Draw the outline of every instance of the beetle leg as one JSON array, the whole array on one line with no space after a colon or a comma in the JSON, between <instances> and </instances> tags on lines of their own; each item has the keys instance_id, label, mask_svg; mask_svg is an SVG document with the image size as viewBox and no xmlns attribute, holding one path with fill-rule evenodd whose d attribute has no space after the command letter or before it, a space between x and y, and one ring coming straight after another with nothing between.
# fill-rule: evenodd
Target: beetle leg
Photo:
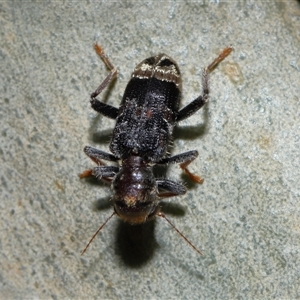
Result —
<instances>
[{"instance_id":1,"label":"beetle leg","mask_svg":"<svg viewBox=\"0 0 300 300\"><path fill-rule=\"evenodd\" d=\"M191 173L187 167L194 159L192 159L180 164L180 166L184 173L193 181L197 183L202 184L204 182L204 178L203 178L200 176L192 173L192 171Z\"/></svg>"},{"instance_id":2,"label":"beetle leg","mask_svg":"<svg viewBox=\"0 0 300 300\"><path fill-rule=\"evenodd\" d=\"M119 109L115 108L115 107L104 103L100 101L95 98L92 98L90 101L92 108L99 113L107 117L112 119L116 119L118 115Z\"/></svg>"},{"instance_id":3,"label":"beetle leg","mask_svg":"<svg viewBox=\"0 0 300 300\"><path fill-rule=\"evenodd\" d=\"M119 172L119 168L115 166L102 166L100 167L95 167L92 171L92 175L96 177L98 179L112 178L113 177Z\"/></svg>"},{"instance_id":4,"label":"beetle leg","mask_svg":"<svg viewBox=\"0 0 300 300\"><path fill-rule=\"evenodd\" d=\"M93 175L97 178L102 177L103 180L111 182L112 181L106 177L112 177L116 174L111 172L118 170L118 167L111 166L103 167L105 165L103 161L101 159L109 161L116 161L119 159L113 155L100 150L99 149L88 146L84 147L84 151L88 157L89 157L99 166L103 166L101 167L97 167L93 169L89 169L84 171L78 176L82 178L88 177ZM107 168L105 169L97 170L99 169L97 168ZM105 174L103 173L103 174L100 172L106 172Z\"/></svg>"},{"instance_id":5,"label":"beetle leg","mask_svg":"<svg viewBox=\"0 0 300 300\"><path fill-rule=\"evenodd\" d=\"M95 167L94 169L90 169L86 170L80 174L79 175L80 179L91 176L95 176L97 179L102 180L106 182L111 183L112 182L112 178L119 172L119 168L115 166L102 166L100 167Z\"/></svg>"},{"instance_id":6,"label":"beetle leg","mask_svg":"<svg viewBox=\"0 0 300 300\"><path fill-rule=\"evenodd\" d=\"M191 150L177 155L165 158L156 163L157 164L162 165L184 163L188 161L192 162L192 161L198 157L198 151L194 150Z\"/></svg>"},{"instance_id":7,"label":"beetle leg","mask_svg":"<svg viewBox=\"0 0 300 300\"><path fill-rule=\"evenodd\" d=\"M80 179L92 176L93 169L92 171L92 169L88 169L84 171L78 175Z\"/></svg>"},{"instance_id":8,"label":"beetle leg","mask_svg":"<svg viewBox=\"0 0 300 300\"><path fill-rule=\"evenodd\" d=\"M105 88L116 76L117 72L116 68L112 65L109 59L104 52L104 50L96 43L95 42L94 47L94 48L97 53L102 59L107 67L110 71L106 78L103 81L95 91L91 95L91 100L90 100L92 108L99 113L100 113L107 117L114 119L116 119L119 111L119 109L112 106L104 103L96 99L96 98Z\"/></svg>"},{"instance_id":9,"label":"beetle leg","mask_svg":"<svg viewBox=\"0 0 300 300\"><path fill-rule=\"evenodd\" d=\"M186 152L170 157L163 159L156 164L168 164L175 163L180 164L180 166L186 175L192 180L197 183L202 184L204 180L204 179L197 175L190 172L187 167L198 155L198 151L194 150L193 150Z\"/></svg>"},{"instance_id":10,"label":"beetle leg","mask_svg":"<svg viewBox=\"0 0 300 300\"><path fill-rule=\"evenodd\" d=\"M101 159L109 161L118 161L118 158L115 156L111 154L105 152L93 147L87 146L84 149L85 154L93 160L96 164L100 165L104 165L104 164L101 160Z\"/></svg>"},{"instance_id":11,"label":"beetle leg","mask_svg":"<svg viewBox=\"0 0 300 300\"><path fill-rule=\"evenodd\" d=\"M205 104L207 103L209 95L209 85L208 83L209 75L219 63L223 60L230 54L234 47L230 46L229 46L222 51L217 58L215 58L213 62L203 70L202 77L202 90L203 90L202 94L186 106L179 111L176 118L176 121L179 122L189 117L197 111Z\"/></svg>"},{"instance_id":12,"label":"beetle leg","mask_svg":"<svg viewBox=\"0 0 300 300\"><path fill-rule=\"evenodd\" d=\"M158 195L161 198L171 197L184 194L186 193L186 188L181 184L171 180L165 179L156 179L156 182L159 190Z\"/></svg>"}]
</instances>

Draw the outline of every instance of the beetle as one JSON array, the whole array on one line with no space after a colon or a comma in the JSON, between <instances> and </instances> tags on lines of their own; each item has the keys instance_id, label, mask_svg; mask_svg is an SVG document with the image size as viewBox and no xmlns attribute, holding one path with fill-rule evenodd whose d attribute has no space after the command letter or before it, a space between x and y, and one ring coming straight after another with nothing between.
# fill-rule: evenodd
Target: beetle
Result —
<instances>
[{"instance_id":1,"label":"beetle","mask_svg":"<svg viewBox=\"0 0 300 300\"><path fill-rule=\"evenodd\" d=\"M160 210L160 199L186 194L186 188L181 183L163 178L155 178L153 171L153 165L179 164L183 171L194 181L198 183L203 183L203 178L190 172L187 167L198 155L198 151L194 150L171 156L168 151L172 138L174 127L181 121L192 115L208 102L209 88L208 81L209 75L217 65L229 55L233 49L232 46L227 47L203 70L202 81L202 94L186 106L180 109L182 83L180 71L176 62L169 55L161 54L147 58L136 66L127 85L119 109L100 101L96 98L117 75L117 70L112 64L101 46L96 43L94 47L97 53L102 59L110 72L96 90L92 93L90 102L93 109L97 112L116 121L110 144L111 154L89 146L84 147L84 153L95 162L98 166L80 173L80 179L92 175L99 179L110 183L113 191L112 201L114 206L114 212L98 229L82 252L83 255L98 233L114 215L118 215L122 220L131 224L139 224L153 219L157 216L163 217L200 255L201 253L175 226ZM105 166L102 160L116 162L118 166Z\"/></svg>"}]
</instances>

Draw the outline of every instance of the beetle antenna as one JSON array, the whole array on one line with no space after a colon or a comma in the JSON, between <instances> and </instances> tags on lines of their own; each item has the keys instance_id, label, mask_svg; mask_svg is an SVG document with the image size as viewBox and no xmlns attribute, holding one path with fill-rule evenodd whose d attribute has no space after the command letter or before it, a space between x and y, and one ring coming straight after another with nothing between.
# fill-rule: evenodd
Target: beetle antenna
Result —
<instances>
[{"instance_id":1,"label":"beetle antenna","mask_svg":"<svg viewBox=\"0 0 300 300\"><path fill-rule=\"evenodd\" d=\"M158 212L157 215L164 218L173 228L191 247L195 250L198 254L203 255L202 252L193 245L190 240L187 239L175 226L165 215L164 213L160 212Z\"/></svg>"},{"instance_id":2,"label":"beetle antenna","mask_svg":"<svg viewBox=\"0 0 300 300\"><path fill-rule=\"evenodd\" d=\"M90 245L94 239L101 230L107 223L116 213L114 211L111 216L109 216L106 220L99 228L94 234L84 249L81 253L82 256L87 250Z\"/></svg>"}]
</instances>

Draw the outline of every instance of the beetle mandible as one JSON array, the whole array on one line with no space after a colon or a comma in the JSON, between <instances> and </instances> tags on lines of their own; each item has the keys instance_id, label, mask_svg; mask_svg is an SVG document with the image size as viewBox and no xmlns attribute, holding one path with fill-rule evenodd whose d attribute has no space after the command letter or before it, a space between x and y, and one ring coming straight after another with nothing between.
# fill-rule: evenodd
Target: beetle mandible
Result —
<instances>
[{"instance_id":1,"label":"beetle mandible","mask_svg":"<svg viewBox=\"0 0 300 300\"><path fill-rule=\"evenodd\" d=\"M117 75L117 71L108 58L101 47L96 43L94 47L96 51L110 71L108 75L91 96L91 105L94 110L103 115L116 121L110 145L111 154L89 146L84 147L84 151L98 166L92 169L87 170L80 174L80 178L92 175L111 184L114 193L112 197L114 212L98 229L82 252L83 255L98 233L111 218L116 214L124 221L133 224L139 224L151 220L157 216L163 217L200 255L201 253L175 226L160 210L160 199L185 194L187 189L182 184L165 178L155 178L153 171L153 165L179 164L183 171L195 182L202 183L203 179L187 170L188 165L198 156L198 152L194 150L171 156L167 153L172 137L174 127L181 121L189 117L201 108L208 101L209 93L208 77L216 66L234 50L231 46L225 48L211 64L204 68L202 78L202 94L186 106L179 109L181 97L182 82L180 72L177 64L172 58L165 54L159 54L146 59L136 66L126 87L119 109L96 99L103 90ZM116 162L119 166L105 166L102 160Z\"/></svg>"}]
</instances>

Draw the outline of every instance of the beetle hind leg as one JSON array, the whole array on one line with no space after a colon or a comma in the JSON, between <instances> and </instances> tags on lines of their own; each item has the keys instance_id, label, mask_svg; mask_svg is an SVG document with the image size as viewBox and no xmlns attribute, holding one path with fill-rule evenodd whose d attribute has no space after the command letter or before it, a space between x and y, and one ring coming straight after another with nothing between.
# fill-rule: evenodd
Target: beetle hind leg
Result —
<instances>
[{"instance_id":1,"label":"beetle hind leg","mask_svg":"<svg viewBox=\"0 0 300 300\"><path fill-rule=\"evenodd\" d=\"M95 43L94 48L97 53L101 58L105 64L106 66L110 71L106 78L101 83L98 87L91 95L91 100L90 100L92 108L99 113L100 113L107 117L114 119L116 119L119 111L119 109L112 106L104 103L95 98L112 82L112 81L117 75L117 70L112 64L109 59L106 55L102 47Z\"/></svg>"},{"instance_id":2,"label":"beetle hind leg","mask_svg":"<svg viewBox=\"0 0 300 300\"><path fill-rule=\"evenodd\" d=\"M209 86L208 82L209 78L209 74L215 69L215 67L229 55L233 49L233 48L234 47L230 46L223 49L223 50L214 61L205 68L204 69L202 75L202 90L203 88L202 95L201 95L186 106L179 111L176 118L176 121L179 122L189 117L197 111L203 106L207 103L209 95Z\"/></svg>"}]
</instances>

